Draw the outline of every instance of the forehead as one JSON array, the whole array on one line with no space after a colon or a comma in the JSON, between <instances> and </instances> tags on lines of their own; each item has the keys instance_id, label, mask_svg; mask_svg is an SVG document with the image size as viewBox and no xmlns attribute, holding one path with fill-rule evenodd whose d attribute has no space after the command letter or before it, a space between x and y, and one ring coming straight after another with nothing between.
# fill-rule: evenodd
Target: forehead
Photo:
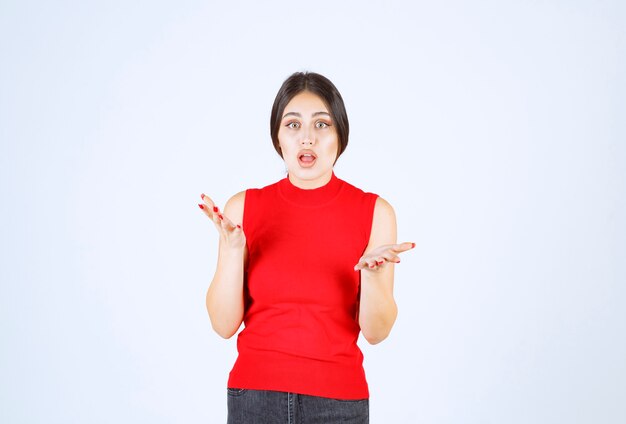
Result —
<instances>
[{"instance_id":1,"label":"forehead","mask_svg":"<svg viewBox=\"0 0 626 424\"><path fill-rule=\"evenodd\" d=\"M284 113L293 112L319 112L317 111L329 112L323 100L317 95L308 91L303 91L292 98L285 108Z\"/></svg>"}]
</instances>

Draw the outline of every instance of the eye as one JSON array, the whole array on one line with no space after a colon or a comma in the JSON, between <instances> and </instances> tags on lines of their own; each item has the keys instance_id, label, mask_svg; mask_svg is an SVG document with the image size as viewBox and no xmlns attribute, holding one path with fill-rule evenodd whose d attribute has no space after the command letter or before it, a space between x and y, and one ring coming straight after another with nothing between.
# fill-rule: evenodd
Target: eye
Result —
<instances>
[{"instance_id":1,"label":"eye","mask_svg":"<svg viewBox=\"0 0 626 424\"><path fill-rule=\"evenodd\" d=\"M299 127L299 123L294 121L287 123L286 127L293 129L294 129Z\"/></svg>"},{"instance_id":2,"label":"eye","mask_svg":"<svg viewBox=\"0 0 626 424\"><path fill-rule=\"evenodd\" d=\"M316 127L319 128L325 128L331 126L325 122L319 121L316 123Z\"/></svg>"}]
</instances>

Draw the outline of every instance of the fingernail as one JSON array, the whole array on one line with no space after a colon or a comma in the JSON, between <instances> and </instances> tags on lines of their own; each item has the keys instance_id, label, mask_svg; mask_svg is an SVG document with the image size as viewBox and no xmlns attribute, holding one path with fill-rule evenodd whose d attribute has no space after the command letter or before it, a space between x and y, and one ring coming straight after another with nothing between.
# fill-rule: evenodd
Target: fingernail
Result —
<instances>
[{"instance_id":1,"label":"fingernail","mask_svg":"<svg viewBox=\"0 0 626 424\"><path fill-rule=\"evenodd\" d=\"M214 206L213 208L213 212L218 212L218 208Z\"/></svg>"},{"instance_id":2,"label":"fingernail","mask_svg":"<svg viewBox=\"0 0 626 424\"><path fill-rule=\"evenodd\" d=\"M412 248L415 248L416 244L414 243L412 243Z\"/></svg>"},{"instance_id":3,"label":"fingernail","mask_svg":"<svg viewBox=\"0 0 626 424\"><path fill-rule=\"evenodd\" d=\"M219 218L223 220L223 216L221 214L217 215L219 216Z\"/></svg>"},{"instance_id":4,"label":"fingernail","mask_svg":"<svg viewBox=\"0 0 626 424\"><path fill-rule=\"evenodd\" d=\"M197 205L202 209L204 209L204 205L200 204Z\"/></svg>"},{"instance_id":5,"label":"fingernail","mask_svg":"<svg viewBox=\"0 0 626 424\"><path fill-rule=\"evenodd\" d=\"M204 199L204 195L202 192L201 197L203 199Z\"/></svg>"}]
</instances>

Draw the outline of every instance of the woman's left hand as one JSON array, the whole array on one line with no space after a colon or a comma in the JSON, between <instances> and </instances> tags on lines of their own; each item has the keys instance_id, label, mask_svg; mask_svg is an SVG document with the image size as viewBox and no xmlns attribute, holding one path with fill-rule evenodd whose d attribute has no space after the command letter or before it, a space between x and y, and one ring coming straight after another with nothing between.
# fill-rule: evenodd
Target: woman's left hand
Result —
<instances>
[{"instance_id":1,"label":"woman's left hand","mask_svg":"<svg viewBox=\"0 0 626 424\"><path fill-rule=\"evenodd\" d=\"M388 262L399 263L400 261L398 254L409 250L415 247L415 243L405 242L406 243L383 245L371 250L361 257L359 261L354 267L354 271L363 270L371 270L373 271L383 267L387 261Z\"/></svg>"}]
</instances>

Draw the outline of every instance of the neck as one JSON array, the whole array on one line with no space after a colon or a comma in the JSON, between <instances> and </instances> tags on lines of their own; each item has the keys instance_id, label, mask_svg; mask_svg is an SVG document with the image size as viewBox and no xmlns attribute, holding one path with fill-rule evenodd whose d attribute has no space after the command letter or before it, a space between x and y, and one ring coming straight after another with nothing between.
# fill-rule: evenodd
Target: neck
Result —
<instances>
[{"instance_id":1,"label":"neck","mask_svg":"<svg viewBox=\"0 0 626 424\"><path fill-rule=\"evenodd\" d=\"M295 186L302 189L313 189L321 187L325 185L330 181L332 176L333 171L332 169L327 172L319 177L314 179L309 179L307 180L298 178L298 177L291 173L288 174L289 181Z\"/></svg>"},{"instance_id":2,"label":"neck","mask_svg":"<svg viewBox=\"0 0 626 424\"><path fill-rule=\"evenodd\" d=\"M325 184L321 184L326 180L321 177L314 180L308 180L302 181L297 178L294 180L307 183L305 187L295 185L290 178L283 178L277 185L280 196L285 200L300 207L320 207L325 205L337 198L344 186L344 182L336 177L333 172L330 172L328 180Z\"/></svg>"}]
</instances>

